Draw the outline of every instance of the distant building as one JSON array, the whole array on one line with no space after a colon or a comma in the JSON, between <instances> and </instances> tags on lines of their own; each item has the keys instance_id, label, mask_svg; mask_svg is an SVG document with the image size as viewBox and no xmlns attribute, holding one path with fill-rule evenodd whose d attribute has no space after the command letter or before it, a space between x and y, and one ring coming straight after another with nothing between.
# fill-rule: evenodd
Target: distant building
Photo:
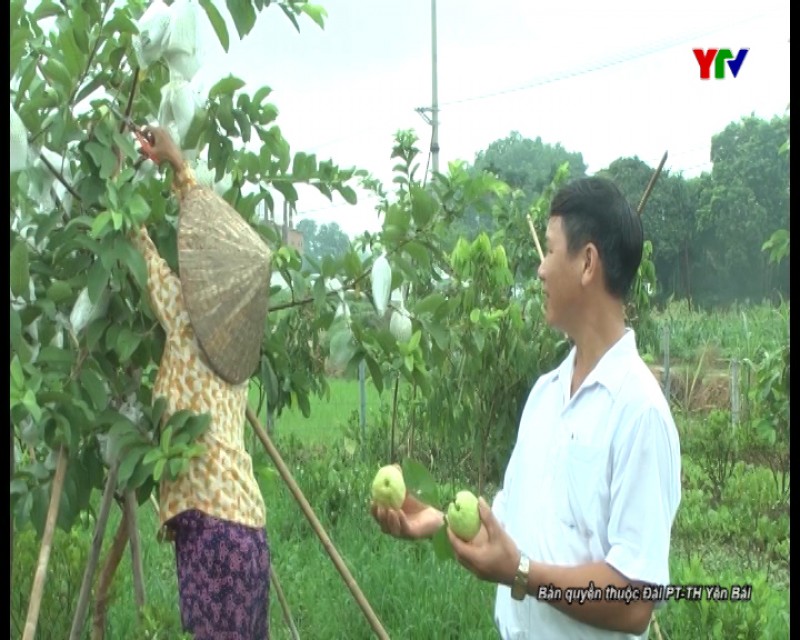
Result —
<instances>
[{"instance_id":1,"label":"distant building","mask_svg":"<svg viewBox=\"0 0 800 640\"><path fill-rule=\"evenodd\" d=\"M296 229L291 228L287 229L281 224L280 229L283 235L283 243L296 250L303 256L304 251L304 237L302 233Z\"/></svg>"},{"instance_id":2,"label":"distant building","mask_svg":"<svg viewBox=\"0 0 800 640\"><path fill-rule=\"evenodd\" d=\"M258 212L263 220L272 225L280 235L282 243L294 249L303 255L304 251L304 237L302 233L293 227L293 219L292 210L285 206L283 214L283 224L278 224L275 220L274 212L268 212L264 201L259 204Z\"/></svg>"}]
</instances>

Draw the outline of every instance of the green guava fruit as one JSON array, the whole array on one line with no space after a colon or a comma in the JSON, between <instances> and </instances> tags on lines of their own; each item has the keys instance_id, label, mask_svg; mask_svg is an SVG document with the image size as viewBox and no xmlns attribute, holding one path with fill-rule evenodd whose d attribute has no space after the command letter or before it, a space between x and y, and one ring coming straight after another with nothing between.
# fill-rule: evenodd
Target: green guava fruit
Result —
<instances>
[{"instance_id":1,"label":"green guava fruit","mask_svg":"<svg viewBox=\"0 0 800 640\"><path fill-rule=\"evenodd\" d=\"M461 491L457 493L454 501L450 503L447 512L447 524L454 534L462 540L469 542L475 537L480 529L481 524L478 505L478 499L471 491Z\"/></svg>"},{"instance_id":2,"label":"green guava fruit","mask_svg":"<svg viewBox=\"0 0 800 640\"><path fill-rule=\"evenodd\" d=\"M372 499L377 505L396 509L401 508L406 496L406 488L402 472L400 468L394 465L386 465L377 472L372 484Z\"/></svg>"}]
</instances>

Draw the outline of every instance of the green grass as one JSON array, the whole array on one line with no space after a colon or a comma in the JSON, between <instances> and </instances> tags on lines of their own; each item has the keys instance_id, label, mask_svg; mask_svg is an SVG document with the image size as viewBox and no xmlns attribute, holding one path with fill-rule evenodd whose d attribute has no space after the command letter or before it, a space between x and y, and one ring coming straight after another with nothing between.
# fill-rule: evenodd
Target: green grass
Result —
<instances>
[{"instance_id":1,"label":"green grass","mask_svg":"<svg viewBox=\"0 0 800 640\"><path fill-rule=\"evenodd\" d=\"M280 416L275 419L274 432L277 436L292 435L302 442L309 444L328 444L336 441L341 437L344 428L354 415L357 422L360 409L360 394L358 380L336 378L329 380L329 393L327 397L312 396L310 400L311 412L308 419L304 416L296 404L284 410ZM381 396L368 376L365 385L365 405L368 415L379 411L382 403L390 402L386 392ZM253 385L250 392L250 406L258 407L259 393L257 386ZM266 424L266 410L263 406L258 416L262 424Z\"/></svg>"},{"instance_id":2,"label":"green grass","mask_svg":"<svg viewBox=\"0 0 800 640\"><path fill-rule=\"evenodd\" d=\"M355 451L342 445L345 431L358 426L359 393L357 380L333 380L328 398L311 397L311 415L307 420L296 407L288 408L276 421L273 436L276 446L360 588L391 638L422 640L496 638L492 618L495 587L471 577L453 562L437 562L429 543L411 544L382 536L367 512L368 487L382 455L373 451ZM722 503L713 503L706 477L715 460L702 458L710 447L702 439L704 419L679 414L684 454L684 494L674 533L671 566L673 584L753 583L753 602L736 604L671 602L658 617L664 640L735 637L745 639L788 637L788 514L775 515L771 473L765 468L739 465L722 493ZM247 437L268 509L268 533L274 566L302 638L367 640L375 636L310 524L255 438ZM156 541L156 513L149 503L138 511L149 620L137 627L130 557L126 551L112 588L106 637L110 639L180 638L180 625L174 548ZM66 639L93 533L91 522L55 536L36 640ZM36 535L29 529L15 534L12 637L18 638L25 619L38 550ZM391 393L380 394L367 381L367 427L373 434L391 400ZM270 609L272 639L282 640L290 637L273 588ZM714 329L726 344L736 345L738 316L732 314ZM117 508L111 514L104 550L108 548L120 516ZM767 345L771 335L780 336L780 328L767 329L763 324L757 339ZM472 483L459 467L451 470L456 482ZM697 326L686 321L683 335L690 336ZM89 638L91 610L83 638ZM97 508L100 495L96 491L91 503Z\"/></svg>"},{"instance_id":3,"label":"green grass","mask_svg":"<svg viewBox=\"0 0 800 640\"><path fill-rule=\"evenodd\" d=\"M721 359L742 358L752 358L759 349L788 341L789 313L789 301L778 307L766 305L744 305L714 312L690 310L685 302L673 302L666 308L653 313L659 334L659 345L648 345L648 349L658 365L663 354L660 338L662 330L668 327L670 331L670 360L697 362L701 353L708 348Z\"/></svg>"}]
</instances>

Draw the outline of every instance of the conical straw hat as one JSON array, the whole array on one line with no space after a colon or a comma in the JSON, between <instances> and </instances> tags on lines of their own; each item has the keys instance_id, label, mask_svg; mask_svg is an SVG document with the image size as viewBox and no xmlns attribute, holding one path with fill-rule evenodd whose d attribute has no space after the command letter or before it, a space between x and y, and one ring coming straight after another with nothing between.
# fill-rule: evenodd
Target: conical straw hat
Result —
<instances>
[{"instance_id":1,"label":"conical straw hat","mask_svg":"<svg viewBox=\"0 0 800 640\"><path fill-rule=\"evenodd\" d=\"M179 269L183 298L197 339L211 366L222 379L234 385L244 382L253 374L259 362L267 312L270 281L271 252L259 235L228 203L211 190L196 185L187 192L181 203L177 238Z\"/></svg>"}]
</instances>

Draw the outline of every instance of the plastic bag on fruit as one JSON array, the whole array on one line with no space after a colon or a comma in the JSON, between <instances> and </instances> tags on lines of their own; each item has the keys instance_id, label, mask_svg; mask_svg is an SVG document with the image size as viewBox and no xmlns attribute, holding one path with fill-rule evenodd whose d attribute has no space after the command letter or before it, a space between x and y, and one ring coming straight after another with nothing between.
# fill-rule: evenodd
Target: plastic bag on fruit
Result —
<instances>
[{"instance_id":1,"label":"plastic bag on fruit","mask_svg":"<svg viewBox=\"0 0 800 640\"><path fill-rule=\"evenodd\" d=\"M175 80L169 82L162 87L162 98L159 110L158 119L161 126L166 128L175 140L181 145L190 127L195 114L200 105L198 97L191 84L185 80Z\"/></svg>"},{"instance_id":2,"label":"plastic bag on fruit","mask_svg":"<svg viewBox=\"0 0 800 640\"><path fill-rule=\"evenodd\" d=\"M132 44L140 69L146 69L163 55L171 19L171 9L161 0L153 0L153 1L136 24L139 33L132 38Z\"/></svg>"},{"instance_id":3,"label":"plastic bag on fruit","mask_svg":"<svg viewBox=\"0 0 800 640\"><path fill-rule=\"evenodd\" d=\"M190 165L198 183L213 189L219 196L223 196L232 186L232 178L230 174L226 172L220 181L216 182L214 180L216 172L211 170L204 159L197 157Z\"/></svg>"},{"instance_id":4,"label":"plastic bag on fruit","mask_svg":"<svg viewBox=\"0 0 800 640\"><path fill-rule=\"evenodd\" d=\"M380 316L384 315L387 309L391 291L392 271L385 252L376 259L372 269L372 292L374 304L377 311Z\"/></svg>"},{"instance_id":5,"label":"plastic bag on fruit","mask_svg":"<svg viewBox=\"0 0 800 640\"><path fill-rule=\"evenodd\" d=\"M171 15L164 46L164 58L170 70L170 77L177 79L175 73L179 74L187 81L192 79L200 68L198 53L197 20L197 3L193 0L175 0L170 9Z\"/></svg>"},{"instance_id":6,"label":"plastic bag on fruit","mask_svg":"<svg viewBox=\"0 0 800 640\"><path fill-rule=\"evenodd\" d=\"M393 310L390 322L390 331L398 342L407 342L411 338L413 328L411 318L401 299L399 310Z\"/></svg>"},{"instance_id":7,"label":"plastic bag on fruit","mask_svg":"<svg viewBox=\"0 0 800 640\"><path fill-rule=\"evenodd\" d=\"M20 117L10 104L10 174L20 171L28 165L28 133Z\"/></svg>"},{"instance_id":8,"label":"plastic bag on fruit","mask_svg":"<svg viewBox=\"0 0 800 640\"><path fill-rule=\"evenodd\" d=\"M90 323L95 320L104 316L108 308L110 300L111 294L110 290L106 288L95 303L92 303L88 291L88 287L84 287L77 298L69 317L69 321L73 331L77 335Z\"/></svg>"}]
</instances>

